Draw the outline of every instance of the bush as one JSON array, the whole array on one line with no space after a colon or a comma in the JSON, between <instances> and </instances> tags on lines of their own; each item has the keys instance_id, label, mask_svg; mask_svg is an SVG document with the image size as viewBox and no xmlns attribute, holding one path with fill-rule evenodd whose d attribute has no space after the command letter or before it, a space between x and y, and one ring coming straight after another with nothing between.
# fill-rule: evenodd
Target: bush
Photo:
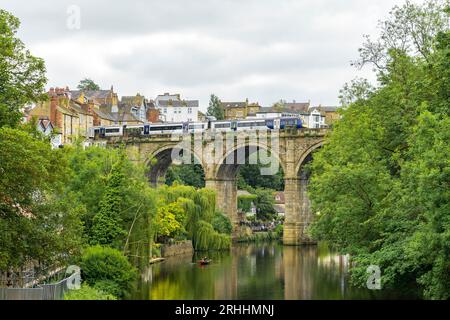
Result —
<instances>
[{"instance_id":1,"label":"bush","mask_svg":"<svg viewBox=\"0 0 450 320\"><path fill-rule=\"evenodd\" d=\"M211 223L214 229L215 230L220 233L231 235L232 231L232 225L230 219L222 213L220 212L216 212L213 218Z\"/></svg>"},{"instance_id":2,"label":"bush","mask_svg":"<svg viewBox=\"0 0 450 320\"><path fill-rule=\"evenodd\" d=\"M284 225L280 224L275 227L274 232L279 239L282 239L283 235L283 226Z\"/></svg>"},{"instance_id":3,"label":"bush","mask_svg":"<svg viewBox=\"0 0 450 320\"><path fill-rule=\"evenodd\" d=\"M121 295L121 289L119 285L115 282L111 280L100 280L96 282L95 281L94 288L95 289L105 294L109 294L117 297Z\"/></svg>"},{"instance_id":4,"label":"bush","mask_svg":"<svg viewBox=\"0 0 450 320\"><path fill-rule=\"evenodd\" d=\"M79 290L71 290L65 294L64 299L65 300L117 300L117 299L114 295L108 294L94 288L93 288L86 284L83 284Z\"/></svg>"},{"instance_id":5,"label":"bush","mask_svg":"<svg viewBox=\"0 0 450 320\"><path fill-rule=\"evenodd\" d=\"M93 286L98 282L104 280L110 281L116 284L119 289L120 287L118 297L122 297L126 295L132 287L134 281L137 277L137 271L120 251L112 248L99 246L93 246L87 248L82 256L81 263L82 277L89 285ZM112 286L107 285L111 290ZM104 282L102 286L106 286Z\"/></svg>"}]
</instances>

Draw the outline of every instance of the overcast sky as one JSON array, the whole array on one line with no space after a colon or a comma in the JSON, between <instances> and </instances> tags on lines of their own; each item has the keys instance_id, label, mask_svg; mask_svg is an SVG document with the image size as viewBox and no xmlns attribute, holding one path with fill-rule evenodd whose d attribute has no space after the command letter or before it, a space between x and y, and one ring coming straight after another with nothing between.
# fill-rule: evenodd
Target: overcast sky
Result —
<instances>
[{"instance_id":1,"label":"overcast sky","mask_svg":"<svg viewBox=\"0 0 450 320\"><path fill-rule=\"evenodd\" d=\"M165 92L180 93L184 98L200 100L201 109L206 109L210 93L215 93L224 101L243 101L246 97L267 107L280 99L303 101L311 100L311 104L334 105L338 103L338 93L343 84L357 76L370 77L371 69L359 71L350 66L350 61L356 59L363 34L376 34L377 21L384 18L395 4L404 4L404 0L239 0L152 1L136 0L117 1L97 0L42 0L38 1L20 0L2 0L0 6L20 18L22 23L19 35L34 55L44 58L47 66L48 86L68 86L74 89L81 78L90 77L104 89L113 85L119 96L140 93L150 98ZM71 4L80 7L80 29L69 28L67 22L73 22L67 11Z\"/></svg>"}]
</instances>

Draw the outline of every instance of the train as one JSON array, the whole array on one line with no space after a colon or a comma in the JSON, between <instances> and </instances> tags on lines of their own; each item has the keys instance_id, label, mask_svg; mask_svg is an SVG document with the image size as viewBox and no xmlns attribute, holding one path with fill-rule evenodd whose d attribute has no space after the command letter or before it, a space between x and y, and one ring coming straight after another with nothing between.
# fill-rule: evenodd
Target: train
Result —
<instances>
[{"instance_id":1,"label":"train","mask_svg":"<svg viewBox=\"0 0 450 320\"><path fill-rule=\"evenodd\" d=\"M252 130L275 130L291 128L295 128L299 129L303 127L301 119L297 118L268 118L266 119L223 120L210 120L202 122L159 123L149 123L128 125L106 126L101 126L91 127L89 131L89 138L97 138L95 137L103 138L113 136L122 136L125 134L129 136L143 136L161 134L186 134L202 132L206 130L210 130L214 132L226 132Z\"/></svg>"}]
</instances>

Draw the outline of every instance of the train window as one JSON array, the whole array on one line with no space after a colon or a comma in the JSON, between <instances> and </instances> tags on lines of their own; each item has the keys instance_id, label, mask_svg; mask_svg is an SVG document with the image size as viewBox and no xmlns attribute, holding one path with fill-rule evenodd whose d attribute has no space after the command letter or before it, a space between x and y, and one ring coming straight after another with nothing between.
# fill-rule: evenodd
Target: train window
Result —
<instances>
[{"instance_id":1,"label":"train window","mask_svg":"<svg viewBox=\"0 0 450 320\"><path fill-rule=\"evenodd\" d=\"M150 127L150 131L159 131L174 130L178 130L183 128L182 125L177 125L175 126L152 126Z\"/></svg>"},{"instance_id":2,"label":"train window","mask_svg":"<svg viewBox=\"0 0 450 320\"><path fill-rule=\"evenodd\" d=\"M109 128L111 129L106 129L105 132L108 133L116 133L120 132L120 128Z\"/></svg>"},{"instance_id":3,"label":"train window","mask_svg":"<svg viewBox=\"0 0 450 320\"><path fill-rule=\"evenodd\" d=\"M189 129L203 129L204 125L203 127L203 124L198 124L196 125L189 125Z\"/></svg>"},{"instance_id":4,"label":"train window","mask_svg":"<svg viewBox=\"0 0 450 320\"><path fill-rule=\"evenodd\" d=\"M230 128L230 123L216 123L215 126L215 128Z\"/></svg>"}]
</instances>

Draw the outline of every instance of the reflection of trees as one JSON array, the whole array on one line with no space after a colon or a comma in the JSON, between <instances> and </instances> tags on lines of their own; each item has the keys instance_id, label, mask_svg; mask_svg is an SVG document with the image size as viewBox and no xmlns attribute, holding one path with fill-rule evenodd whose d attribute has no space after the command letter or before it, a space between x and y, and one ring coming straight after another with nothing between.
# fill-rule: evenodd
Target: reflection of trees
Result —
<instances>
[{"instance_id":1,"label":"reflection of trees","mask_svg":"<svg viewBox=\"0 0 450 320\"><path fill-rule=\"evenodd\" d=\"M284 247L276 243L235 245L230 252L216 252L200 253L193 256L179 256L167 259L164 263L152 265L145 275L149 282L141 281L133 298L138 299L271 299L332 299L353 298L362 299L371 297L368 290L355 289L349 286L346 279L348 262L346 257L337 255L324 246ZM214 260L211 265L202 268L195 262L205 255Z\"/></svg>"},{"instance_id":2,"label":"reflection of trees","mask_svg":"<svg viewBox=\"0 0 450 320\"><path fill-rule=\"evenodd\" d=\"M348 262L348 258L337 254L329 250L328 246L322 245L317 246L285 247L283 251L283 264L285 287L285 299L337 299L350 298L363 299L369 297L367 290L362 290L350 287L347 283Z\"/></svg>"},{"instance_id":3,"label":"reflection of trees","mask_svg":"<svg viewBox=\"0 0 450 320\"><path fill-rule=\"evenodd\" d=\"M279 244L264 244L243 246L236 248L236 253L235 258L238 262L238 299L283 299L283 287L279 267L277 273L277 267L281 258L281 252Z\"/></svg>"}]
</instances>

